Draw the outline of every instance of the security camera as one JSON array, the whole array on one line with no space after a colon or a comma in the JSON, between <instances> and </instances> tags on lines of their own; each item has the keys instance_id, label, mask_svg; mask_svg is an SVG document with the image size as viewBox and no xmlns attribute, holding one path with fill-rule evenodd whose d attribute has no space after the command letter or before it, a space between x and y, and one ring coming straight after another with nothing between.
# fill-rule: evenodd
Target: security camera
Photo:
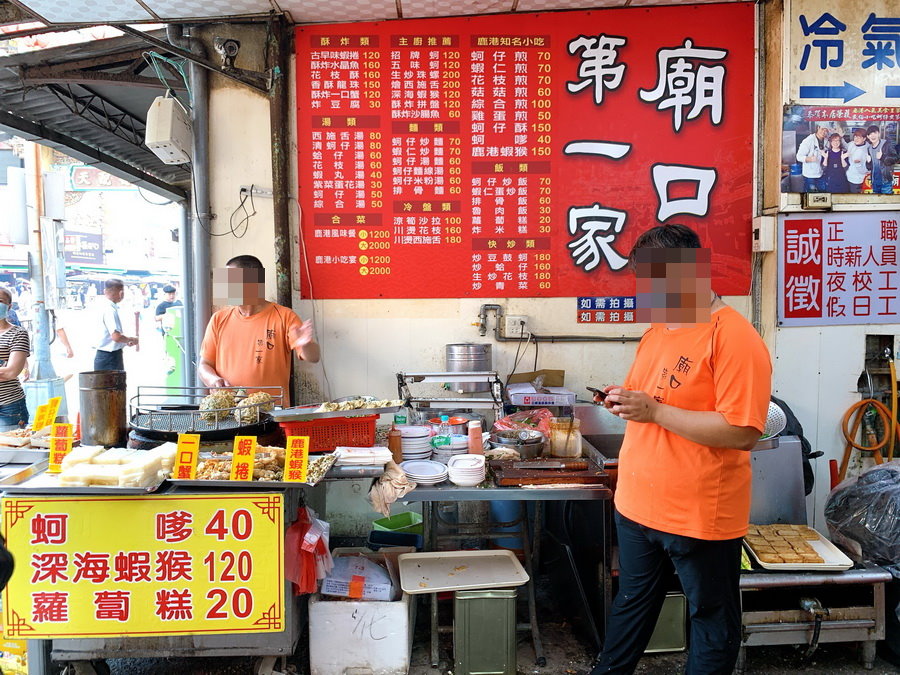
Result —
<instances>
[{"instance_id":1,"label":"security camera","mask_svg":"<svg viewBox=\"0 0 900 675\"><path fill-rule=\"evenodd\" d=\"M239 52L240 48L240 41L230 38L214 37L214 48L217 53L221 55L224 68L233 68L235 59Z\"/></svg>"}]
</instances>

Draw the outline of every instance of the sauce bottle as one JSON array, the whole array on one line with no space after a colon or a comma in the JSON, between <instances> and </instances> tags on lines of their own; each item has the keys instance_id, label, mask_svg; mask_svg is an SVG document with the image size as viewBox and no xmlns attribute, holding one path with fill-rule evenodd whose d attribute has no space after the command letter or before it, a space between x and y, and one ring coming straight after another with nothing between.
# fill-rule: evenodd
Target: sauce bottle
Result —
<instances>
[{"instance_id":1,"label":"sauce bottle","mask_svg":"<svg viewBox=\"0 0 900 675\"><path fill-rule=\"evenodd\" d=\"M388 448L391 452L393 461L397 464L399 464L403 461L402 446L402 435L400 429L395 425L392 426L388 434Z\"/></svg>"}]
</instances>

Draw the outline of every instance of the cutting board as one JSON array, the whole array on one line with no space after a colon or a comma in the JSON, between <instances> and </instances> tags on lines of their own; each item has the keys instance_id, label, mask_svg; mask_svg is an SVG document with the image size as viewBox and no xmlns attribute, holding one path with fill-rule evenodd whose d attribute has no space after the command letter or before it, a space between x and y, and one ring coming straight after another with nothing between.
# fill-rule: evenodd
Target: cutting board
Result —
<instances>
[{"instance_id":1,"label":"cutting board","mask_svg":"<svg viewBox=\"0 0 900 675\"><path fill-rule=\"evenodd\" d=\"M589 484L608 485L610 476L599 466L588 458L582 458L578 460L587 463L588 468L583 470L561 469L541 469L513 468L513 460L496 460L489 463L495 477L497 486L547 485L552 484Z\"/></svg>"}]
</instances>

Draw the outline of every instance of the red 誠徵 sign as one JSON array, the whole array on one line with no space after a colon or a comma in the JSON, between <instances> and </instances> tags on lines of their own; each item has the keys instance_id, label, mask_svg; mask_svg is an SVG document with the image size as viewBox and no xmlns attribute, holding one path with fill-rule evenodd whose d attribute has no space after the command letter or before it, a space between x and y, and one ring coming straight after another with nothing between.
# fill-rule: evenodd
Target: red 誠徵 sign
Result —
<instances>
[{"instance_id":1,"label":"red \u8aa0\u5fb5 sign","mask_svg":"<svg viewBox=\"0 0 900 675\"><path fill-rule=\"evenodd\" d=\"M656 224L679 222L696 228L713 253L714 287L722 294L748 293L753 164L754 54L754 7L750 3L642 8L297 27L299 187L302 212L303 293L321 298L626 296L634 292L626 258L637 235Z\"/></svg>"}]
</instances>

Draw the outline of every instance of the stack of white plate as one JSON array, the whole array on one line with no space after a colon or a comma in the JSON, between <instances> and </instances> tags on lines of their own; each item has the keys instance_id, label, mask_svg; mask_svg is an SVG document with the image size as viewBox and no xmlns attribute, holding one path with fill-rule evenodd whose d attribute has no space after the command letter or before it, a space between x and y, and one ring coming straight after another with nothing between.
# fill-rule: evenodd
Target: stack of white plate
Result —
<instances>
[{"instance_id":1,"label":"stack of white plate","mask_svg":"<svg viewBox=\"0 0 900 675\"><path fill-rule=\"evenodd\" d=\"M468 435L454 434L451 437L451 443L449 446L445 445L440 445L434 448L431 459L447 464L450 459L454 456L468 453Z\"/></svg>"},{"instance_id":2,"label":"stack of white plate","mask_svg":"<svg viewBox=\"0 0 900 675\"><path fill-rule=\"evenodd\" d=\"M426 460L430 459L432 450L430 443L431 433L429 428L425 426L416 425L398 426L401 433L401 449L404 460Z\"/></svg>"},{"instance_id":3,"label":"stack of white plate","mask_svg":"<svg viewBox=\"0 0 900 675\"><path fill-rule=\"evenodd\" d=\"M457 485L467 487L473 487L482 483L485 479L486 472L485 459L484 455L473 455L467 454L453 457L448 461L448 473L450 481Z\"/></svg>"},{"instance_id":4,"label":"stack of white plate","mask_svg":"<svg viewBox=\"0 0 900 675\"><path fill-rule=\"evenodd\" d=\"M448 468L443 464L429 460L412 460L402 462L401 465L408 478L420 485L434 485L442 482L446 480L448 476Z\"/></svg>"}]
</instances>

